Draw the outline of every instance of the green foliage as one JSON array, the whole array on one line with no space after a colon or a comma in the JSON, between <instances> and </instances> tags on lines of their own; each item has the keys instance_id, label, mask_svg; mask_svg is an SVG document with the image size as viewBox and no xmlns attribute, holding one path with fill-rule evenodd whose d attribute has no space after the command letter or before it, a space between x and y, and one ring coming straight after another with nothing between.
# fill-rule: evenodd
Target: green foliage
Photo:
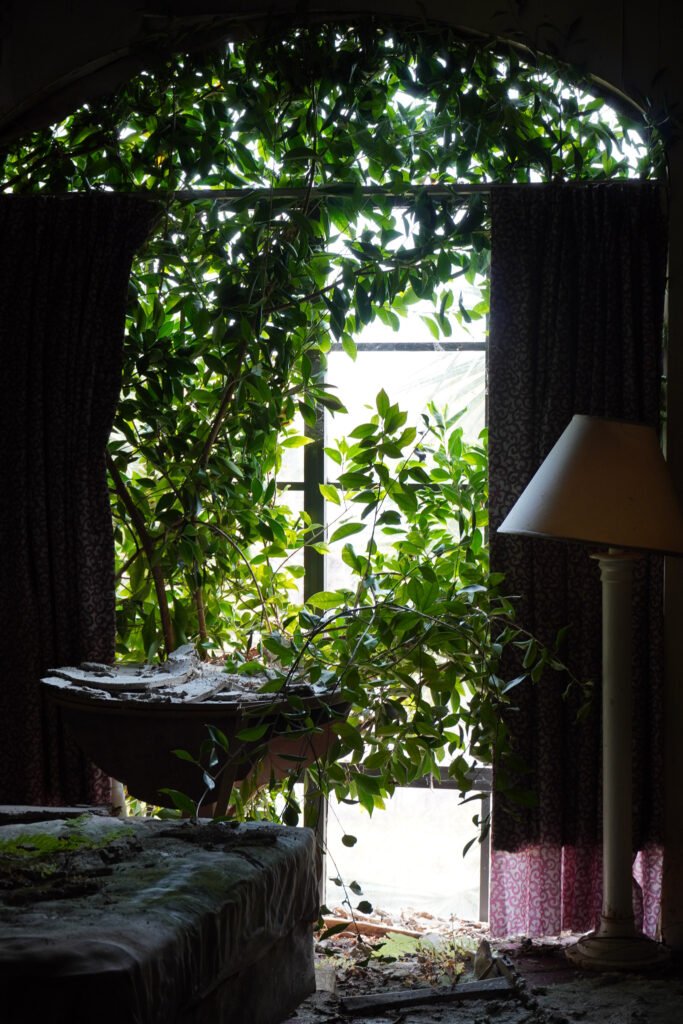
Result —
<instances>
[{"instance_id":1,"label":"green foliage","mask_svg":"<svg viewBox=\"0 0 683 1024\"><path fill-rule=\"evenodd\" d=\"M292 508L278 483L283 454L309 443L321 410L344 408L325 376L327 352L334 341L354 358L358 331L376 318L396 329L417 299L432 302L425 320L436 340L487 314L487 291L466 307L460 288L486 277L490 244L485 193L458 194L461 183L597 180L658 173L663 149L651 128L622 114L603 115L603 103L575 73L540 58L522 62L515 48L461 37L443 27L396 27L368 20L354 26L314 25L173 59L139 75L114 95L85 105L60 124L34 134L1 156L4 189L19 193L109 190L149 194L161 202L158 229L134 264L129 299L121 396L108 454L117 549L119 654L151 659L191 639L206 653L226 653L244 670L257 658L277 660L283 685L300 669L344 692L352 710L338 725L328 784L372 810L396 784L437 770L442 751L449 753L454 777L467 789L468 754L488 761L493 746L504 747L500 711L518 680L501 679L497 665L504 644L525 644L524 674L536 679L552 656L511 627L511 610L486 566L486 446L466 446L456 423L432 409L420 433L382 390L374 414L330 454L340 474L321 489L336 522L327 543L344 543L343 558L354 577L348 589L318 592L301 612L297 587L303 570L294 553L326 542L324 526Z\"/></svg>"},{"instance_id":2,"label":"green foliage","mask_svg":"<svg viewBox=\"0 0 683 1024\"><path fill-rule=\"evenodd\" d=\"M206 52L175 58L139 75L113 97L90 102L56 128L35 133L5 156L5 180L15 190L143 189L156 192L202 186L207 188L327 185L336 196L326 212L337 228L347 222L347 199L354 186L374 183L394 189L431 182L556 180L651 174L653 153L661 160L661 147L645 122L623 114L603 117L604 104L592 84L569 67L529 53L523 61L516 49L498 40L464 39L441 24L433 28L384 25L372 19L354 26L316 25L254 38ZM424 193L416 200L416 210L427 239L435 212ZM624 149L628 143L638 151L631 160ZM311 198L305 216L318 204Z\"/></svg>"},{"instance_id":3,"label":"green foliage","mask_svg":"<svg viewBox=\"0 0 683 1024\"><path fill-rule=\"evenodd\" d=\"M472 941L455 934L454 924L451 919L451 935L434 941L428 940L418 942L415 954L419 972L427 984L434 986L455 986L473 958Z\"/></svg>"},{"instance_id":4,"label":"green foliage","mask_svg":"<svg viewBox=\"0 0 683 1024\"><path fill-rule=\"evenodd\" d=\"M487 272L489 247L485 197L448 191L458 183L579 179L650 173L659 150L646 128L623 116L600 117L602 104L567 67L559 70L541 59L524 65L515 52L443 31L393 29L370 22L352 28L327 25L292 30L284 38L252 39L205 54L181 57L140 75L113 97L86 105L53 129L36 133L4 159L6 186L18 191L120 189L150 192L164 200L164 212L155 236L137 261L131 285L122 393L110 450L119 570L118 638L120 654L148 657L190 639L210 650L234 649L291 614L301 567L290 556L302 544L322 540L320 525L290 510L275 485L283 450L309 441L291 426L296 413L312 428L320 407L339 408L342 402L325 381L325 356L332 338L353 357L357 331L376 317L396 328L417 298L433 300L434 313L425 319L436 339L486 313L486 290L477 308L464 307L458 281L472 282ZM178 189L244 189L220 199L182 200ZM438 196L424 186L443 185Z\"/></svg>"},{"instance_id":5,"label":"green foliage","mask_svg":"<svg viewBox=\"0 0 683 1024\"><path fill-rule=\"evenodd\" d=\"M322 791L334 790L341 800L351 796L371 813L398 786L430 773L437 777L444 758L461 791L470 788L469 772L474 761L490 762L493 750L503 755L507 749L502 713L514 688L499 668L504 647L517 644L523 655L523 678L537 678L548 668L562 668L554 654L514 625L512 605L501 590L502 577L489 571L485 534L488 522L486 434L477 445L466 444L457 420L429 407L420 434L405 425L406 415L381 391L377 397L377 413L337 445L340 467L333 506L342 509L343 525L364 528L359 545L350 540L343 544L343 559L351 573L348 587L312 595L298 615L291 617L279 641L288 653L282 669L281 693L298 673L327 683L330 692L350 705L348 717L332 725L335 741L327 764L311 769ZM356 839L344 836L342 842L350 846Z\"/></svg>"}]
</instances>

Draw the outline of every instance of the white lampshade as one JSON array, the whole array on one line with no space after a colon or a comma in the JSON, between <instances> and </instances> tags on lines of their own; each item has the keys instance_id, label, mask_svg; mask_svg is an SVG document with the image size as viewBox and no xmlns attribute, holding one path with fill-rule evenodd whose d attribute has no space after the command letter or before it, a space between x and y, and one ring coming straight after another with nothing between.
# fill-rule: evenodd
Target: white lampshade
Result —
<instances>
[{"instance_id":1,"label":"white lampshade","mask_svg":"<svg viewBox=\"0 0 683 1024\"><path fill-rule=\"evenodd\" d=\"M582 541L615 547L683 554L683 516L655 430L643 425L582 415L575 415L500 527L498 532Z\"/></svg>"}]
</instances>

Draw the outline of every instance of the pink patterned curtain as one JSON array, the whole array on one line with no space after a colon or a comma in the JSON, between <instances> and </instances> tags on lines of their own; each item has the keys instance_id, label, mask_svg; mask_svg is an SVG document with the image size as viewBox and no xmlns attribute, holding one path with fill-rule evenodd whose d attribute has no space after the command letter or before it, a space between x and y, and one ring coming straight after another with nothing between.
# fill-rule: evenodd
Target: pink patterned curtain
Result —
<instances>
[{"instance_id":1,"label":"pink patterned curtain","mask_svg":"<svg viewBox=\"0 0 683 1024\"><path fill-rule=\"evenodd\" d=\"M511 791L494 793L490 921L493 934L539 936L593 928L601 906L601 741L599 687L601 671L601 602L598 570L583 546L497 535L496 529L575 412L658 424L660 412L662 335L666 258L666 224L662 188L654 183L624 183L583 187L544 186L494 191L491 204L492 250L489 376L491 567L506 574L506 592L515 596L520 621L542 639L550 640L561 626L570 625L564 657L577 676L597 684L591 714L578 721L579 693L563 697L566 680L550 677L518 688L518 708L506 722L522 768L509 787L530 795L529 806L520 806ZM661 883L663 657L662 652L662 562L649 557L638 564L633 620L636 641L634 657L634 909L648 935L656 931Z\"/></svg>"}]
</instances>

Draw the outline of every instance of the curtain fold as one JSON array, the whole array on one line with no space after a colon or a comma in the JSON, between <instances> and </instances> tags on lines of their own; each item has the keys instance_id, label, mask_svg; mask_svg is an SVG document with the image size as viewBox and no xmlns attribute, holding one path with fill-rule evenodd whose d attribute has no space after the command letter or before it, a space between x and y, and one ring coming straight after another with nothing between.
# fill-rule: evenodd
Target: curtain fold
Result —
<instances>
[{"instance_id":1,"label":"curtain fold","mask_svg":"<svg viewBox=\"0 0 683 1024\"><path fill-rule=\"evenodd\" d=\"M47 668L89 660L108 662L114 657L114 565L112 519L106 480L105 451L119 394L126 295L134 251L146 239L159 208L147 200L95 194L58 197L0 196L0 332L0 464L4 478L0 500L2 652L0 686L0 803L53 804L107 801L109 780L87 763L61 726L56 712L43 704L38 680Z\"/></svg>"},{"instance_id":2,"label":"curtain fold","mask_svg":"<svg viewBox=\"0 0 683 1024\"><path fill-rule=\"evenodd\" d=\"M625 183L579 188L553 186L493 191L491 202L492 245L489 392L491 567L506 574L506 592L515 596L520 623L548 642L562 626L570 626L563 658L579 678L595 682L596 694L590 714L578 722L579 693L563 698L566 681L551 677L519 687L519 710L506 720L515 748L528 770L515 784L536 794L534 807L522 808L503 792L494 798L491 909L492 933L538 935L592 929L601 901L601 738L599 698L601 671L601 595L598 569L582 545L498 535L496 530L575 412L659 425L661 398L663 313L666 267L666 222L663 189L654 183ZM634 651L634 837L644 888L635 905L647 929L655 928L663 805L662 720L663 716L662 559L650 557L637 562L633 611Z\"/></svg>"}]
</instances>

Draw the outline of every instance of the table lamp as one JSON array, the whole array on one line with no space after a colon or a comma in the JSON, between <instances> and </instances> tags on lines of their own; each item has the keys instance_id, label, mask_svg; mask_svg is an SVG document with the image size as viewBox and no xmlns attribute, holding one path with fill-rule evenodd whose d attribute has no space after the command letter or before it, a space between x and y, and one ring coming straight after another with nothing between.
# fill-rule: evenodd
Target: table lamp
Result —
<instances>
[{"instance_id":1,"label":"table lamp","mask_svg":"<svg viewBox=\"0 0 683 1024\"><path fill-rule=\"evenodd\" d=\"M631 617L633 563L647 551L683 555L683 516L654 428L632 423L576 414L499 528L498 532L585 542L603 549L591 555L599 562L602 584L602 659L603 885L602 911L598 927L566 950L570 959L579 966L608 970L637 970L656 965L667 957L666 948L636 930L632 902L632 650Z\"/></svg>"}]
</instances>

